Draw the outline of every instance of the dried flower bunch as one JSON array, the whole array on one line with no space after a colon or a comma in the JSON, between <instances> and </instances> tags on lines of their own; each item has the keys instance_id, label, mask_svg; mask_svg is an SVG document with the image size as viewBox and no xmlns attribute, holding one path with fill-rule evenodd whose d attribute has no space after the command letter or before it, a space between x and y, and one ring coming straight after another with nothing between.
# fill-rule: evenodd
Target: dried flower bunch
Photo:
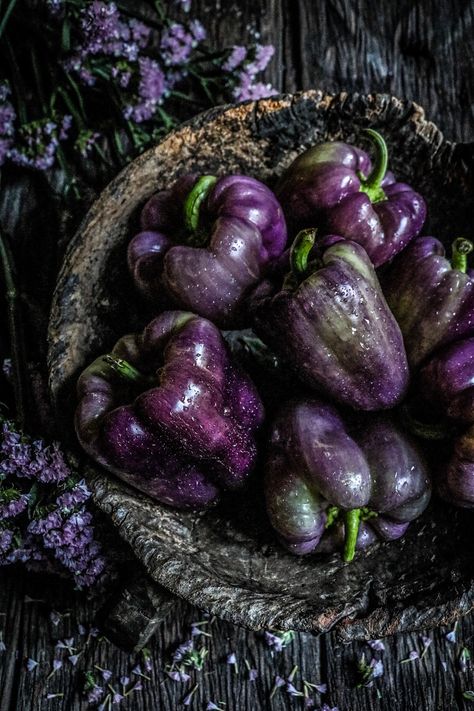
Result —
<instances>
[{"instance_id":1,"label":"dried flower bunch","mask_svg":"<svg viewBox=\"0 0 474 711\"><path fill-rule=\"evenodd\" d=\"M10 162L20 166L45 171L59 166L66 174L65 186L77 192L74 166L78 160L90 157L115 169L158 139L183 118L222 101L256 99L276 93L271 85L258 80L274 53L274 46L258 44L217 49L206 46L206 30L199 20L190 17L190 1L160 2L121 2L62 0L46 0L34 3L34 14L28 0L12 2L0 25L0 48L4 56L0 76L0 165ZM179 22L170 16L179 12L186 19Z\"/></svg>"}]
</instances>

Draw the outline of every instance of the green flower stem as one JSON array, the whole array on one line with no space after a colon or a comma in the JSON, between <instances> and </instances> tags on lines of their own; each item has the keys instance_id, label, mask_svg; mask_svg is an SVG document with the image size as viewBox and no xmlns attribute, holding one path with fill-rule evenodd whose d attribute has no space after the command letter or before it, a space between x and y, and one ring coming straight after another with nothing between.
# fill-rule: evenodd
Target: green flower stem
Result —
<instances>
[{"instance_id":1,"label":"green flower stem","mask_svg":"<svg viewBox=\"0 0 474 711\"><path fill-rule=\"evenodd\" d=\"M367 179L360 175L361 183L360 191L368 195L372 203L375 203L386 199L386 196L381 185L386 173L388 162L388 151L386 143L382 136L376 131L372 129L365 129L364 133L370 138L376 150L376 157L373 169Z\"/></svg>"},{"instance_id":2,"label":"green flower stem","mask_svg":"<svg viewBox=\"0 0 474 711\"><path fill-rule=\"evenodd\" d=\"M345 512L345 534L344 557L344 561L349 562L353 560L355 553L357 540L361 517L361 513L360 509L353 509Z\"/></svg>"},{"instance_id":3,"label":"green flower stem","mask_svg":"<svg viewBox=\"0 0 474 711\"><path fill-rule=\"evenodd\" d=\"M290 264L292 272L296 277L300 277L304 275L307 269L308 263L308 257L315 242L317 234L317 230L314 228L309 228L303 230L298 233L290 249Z\"/></svg>"},{"instance_id":4,"label":"green flower stem","mask_svg":"<svg viewBox=\"0 0 474 711\"><path fill-rule=\"evenodd\" d=\"M210 175L202 175L187 195L184 205L184 213L186 228L192 233L196 233L199 225L200 211L202 205L217 181L217 177Z\"/></svg>"},{"instance_id":5,"label":"green flower stem","mask_svg":"<svg viewBox=\"0 0 474 711\"><path fill-rule=\"evenodd\" d=\"M18 296L14 276L14 265L13 258L7 242L0 231L0 259L4 282L5 296L7 304L7 313L13 376L13 384L16 414L16 418L20 429L24 428L26 415L26 389L24 381L25 365L24 348L23 344L21 316L18 301Z\"/></svg>"},{"instance_id":6,"label":"green flower stem","mask_svg":"<svg viewBox=\"0 0 474 711\"><path fill-rule=\"evenodd\" d=\"M156 382L154 379L141 373L138 369L126 360L118 357L112 354L109 354L104 356L103 360L115 373L125 380L139 384L149 385L152 382Z\"/></svg>"},{"instance_id":7,"label":"green flower stem","mask_svg":"<svg viewBox=\"0 0 474 711\"><path fill-rule=\"evenodd\" d=\"M10 17L15 7L17 0L10 0L10 2L6 9L0 22L0 37L2 37L4 31Z\"/></svg>"},{"instance_id":8,"label":"green flower stem","mask_svg":"<svg viewBox=\"0 0 474 711\"><path fill-rule=\"evenodd\" d=\"M453 269L466 273L468 265L467 260L468 255L472 252L474 246L472 242L464 238L456 238L452 244L452 248L451 265Z\"/></svg>"}]
</instances>

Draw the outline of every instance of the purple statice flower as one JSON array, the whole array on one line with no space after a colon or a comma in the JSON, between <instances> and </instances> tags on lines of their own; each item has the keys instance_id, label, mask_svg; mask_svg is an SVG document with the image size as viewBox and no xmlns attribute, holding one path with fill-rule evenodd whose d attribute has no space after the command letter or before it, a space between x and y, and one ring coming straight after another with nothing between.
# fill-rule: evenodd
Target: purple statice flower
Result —
<instances>
[{"instance_id":1,"label":"purple statice flower","mask_svg":"<svg viewBox=\"0 0 474 711\"><path fill-rule=\"evenodd\" d=\"M2 371L6 379L10 382L12 379L13 373L13 369L12 362L11 358L6 358L3 360L2 367Z\"/></svg>"},{"instance_id":2,"label":"purple statice flower","mask_svg":"<svg viewBox=\"0 0 474 711\"><path fill-rule=\"evenodd\" d=\"M339 711L339 708L337 707L331 707L327 704L323 704L323 705L320 710L321 711Z\"/></svg>"},{"instance_id":3,"label":"purple statice flower","mask_svg":"<svg viewBox=\"0 0 474 711\"><path fill-rule=\"evenodd\" d=\"M198 688L198 684L195 684L188 694L183 698L182 704L185 706L189 706L191 703L192 699Z\"/></svg>"},{"instance_id":4,"label":"purple statice flower","mask_svg":"<svg viewBox=\"0 0 474 711\"><path fill-rule=\"evenodd\" d=\"M274 45L263 45L257 44L255 47L255 55L253 60L246 64L246 71L250 76L254 77L265 70L274 54L275 50Z\"/></svg>"},{"instance_id":5,"label":"purple statice flower","mask_svg":"<svg viewBox=\"0 0 474 711\"><path fill-rule=\"evenodd\" d=\"M60 495L56 500L57 507L64 514L71 512L75 507L83 503L89 499L91 495L91 493L86 484L84 479L82 479L70 490Z\"/></svg>"},{"instance_id":6,"label":"purple statice flower","mask_svg":"<svg viewBox=\"0 0 474 711\"><path fill-rule=\"evenodd\" d=\"M451 643L455 643L456 642L456 638L457 628L458 623L456 622L452 630L445 635L446 640Z\"/></svg>"},{"instance_id":7,"label":"purple statice flower","mask_svg":"<svg viewBox=\"0 0 474 711\"><path fill-rule=\"evenodd\" d=\"M286 684L286 691L290 696L295 697L300 697L304 695L301 691L297 690L296 688L291 681L287 681Z\"/></svg>"},{"instance_id":8,"label":"purple statice flower","mask_svg":"<svg viewBox=\"0 0 474 711\"><path fill-rule=\"evenodd\" d=\"M265 631L264 636L266 644L274 651L280 652L284 648L294 639L294 632L292 631L281 632L277 631Z\"/></svg>"},{"instance_id":9,"label":"purple statice flower","mask_svg":"<svg viewBox=\"0 0 474 711\"><path fill-rule=\"evenodd\" d=\"M122 88L127 88L129 84L132 77L132 72L128 63L120 62L113 66L111 70L111 74L112 78L117 80L118 85Z\"/></svg>"},{"instance_id":10,"label":"purple statice flower","mask_svg":"<svg viewBox=\"0 0 474 711\"><path fill-rule=\"evenodd\" d=\"M385 647L383 642L379 639L374 639L376 640L371 640L366 643L371 647L372 650L377 651L385 651Z\"/></svg>"},{"instance_id":11,"label":"purple statice flower","mask_svg":"<svg viewBox=\"0 0 474 711\"><path fill-rule=\"evenodd\" d=\"M239 66L243 63L247 56L247 47L235 45L228 56L225 61L222 65L222 69L227 72L232 72Z\"/></svg>"},{"instance_id":12,"label":"purple statice flower","mask_svg":"<svg viewBox=\"0 0 474 711\"><path fill-rule=\"evenodd\" d=\"M0 554L4 554L8 552L12 546L14 535L13 531L6 529L0 529ZM0 559L1 561L1 556Z\"/></svg>"},{"instance_id":13,"label":"purple statice flower","mask_svg":"<svg viewBox=\"0 0 474 711\"><path fill-rule=\"evenodd\" d=\"M114 54L119 53L120 41L125 35L128 40L127 34L124 30L117 7L114 2L102 2L99 0L95 0L91 3L88 3L83 11L83 16L81 22L84 44L82 48L83 54Z\"/></svg>"},{"instance_id":14,"label":"purple statice flower","mask_svg":"<svg viewBox=\"0 0 474 711\"><path fill-rule=\"evenodd\" d=\"M58 123L48 118L22 125L18 132L16 142L9 152L9 158L16 164L22 167L27 167L39 170L46 170L50 168L54 165L57 150L60 142L59 135L63 131L58 127Z\"/></svg>"},{"instance_id":15,"label":"purple statice flower","mask_svg":"<svg viewBox=\"0 0 474 711\"><path fill-rule=\"evenodd\" d=\"M172 670L166 671L167 676L173 680L173 681L180 682L185 682L189 680L190 679L190 675L183 671L179 669L177 670Z\"/></svg>"},{"instance_id":16,"label":"purple statice flower","mask_svg":"<svg viewBox=\"0 0 474 711\"><path fill-rule=\"evenodd\" d=\"M151 33L151 28L146 25L142 22L134 18L129 21L129 26L132 38L139 48L142 49L146 48L149 42Z\"/></svg>"},{"instance_id":17,"label":"purple statice flower","mask_svg":"<svg viewBox=\"0 0 474 711\"><path fill-rule=\"evenodd\" d=\"M6 490L2 491L0 488L0 521L17 516L26 510L30 498L28 494L22 494L13 489ZM2 503L2 498L3 500L6 503Z\"/></svg>"},{"instance_id":18,"label":"purple statice flower","mask_svg":"<svg viewBox=\"0 0 474 711\"><path fill-rule=\"evenodd\" d=\"M156 61L149 58L139 58L139 67L140 77L138 90L139 100L135 105L130 105L126 106L123 113L126 119L133 119L137 124L151 119L160 105L167 90L167 86L165 77L159 65Z\"/></svg>"},{"instance_id":19,"label":"purple statice flower","mask_svg":"<svg viewBox=\"0 0 474 711\"><path fill-rule=\"evenodd\" d=\"M222 708L222 703L221 705L219 701L219 705L212 701L208 701L207 705L206 706L206 711L223 711Z\"/></svg>"},{"instance_id":20,"label":"purple statice flower","mask_svg":"<svg viewBox=\"0 0 474 711\"><path fill-rule=\"evenodd\" d=\"M248 677L249 681L253 682L257 679L259 675L257 669L253 668L249 668L248 671Z\"/></svg>"},{"instance_id":21,"label":"purple statice flower","mask_svg":"<svg viewBox=\"0 0 474 711\"><path fill-rule=\"evenodd\" d=\"M14 122L16 118L16 113L14 108L10 102L6 101L4 103L0 103L0 135L3 137L12 136L14 133Z\"/></svg>"},{"instance_id":22,"label":"purple statice flower","mask_svg":"<svg viewBox=\"0 0 474 711\"><path fill-rule=\"evenodd\" d=\"M35 669L39 664L39 662L31 658L28 658L26 661L26 666L28 671L31 671Z\"/></svg>"},{"instance_id":23,"label":"purple statice flower","mask_svg":"<svg viewBox=\"0 0 474 711\"><path fill-rule=\"evenodd\" d=\"M264 45L258 44L255 46L253 59L246 62L240 72L238 73L233 91L233 96L237 101L252 100L256 100L274 95L276 91L271 85L256 81L257 75L263 71L267 66L274 53L274 49L273 45Z\"/></svg>"},{"instance_id":24,"label":"purple statice flower","mask_svg":"<svg viewBox=\"0 0 474 711\"><path fill-rule=\"evenodd\" d=\"M244 71L239 74L239 84L234 88L233 95L236 101L257 100L269 97L277 93L270 83L254 82L252 76L245 71Z\"/></svg>"},{"instance_id":25,"label":"purple statice flower","mask_svg":"<svg viewBox=\"0 0 474 711\"><path fill-rule=\"evenodd\" d=\"M94 686L88 691L87 698L87 702L90 704L95 704L100 702L104 695L104 689L95 683Z\"/></svg>"},{"instance_id":26,"label":"purple statice flower","mask_svg":"<svg viewBox=\"0 0 474 711\"><path fill-rule=\"evenodd\" d=\"M194 644L192 639L189 639L178 646L174 653L172 658L175 663L182 661L188 653L194 649Z\"/></svg>"},{"instance_id":27,"label":"purple statice flower","mask_svg":"<svg viewBox=\"0 0 474 711\"><path fill-rule=\"evenodd\" d=\"M226 662L228 665L236 665L237 663L236 654L233 652L227 655Z\"/></svg>"},{"instance_id":28,"label":"purple statice flower","mask_svg":"<svg viewBox=\"0 0 474 711\"><path fill-rule=\"evenodd\" d=\"M181 65L187 63L193 50L199 42L205 39L206 33L200 22L194 19L187 27L179 23L173 23L163 32L160 45L161 55L164 63L168 66Z\"/></svg>"},{"instance_id":29,"label":"purple statice flower","mask_svg":"<svg viewBox=\"0 0 474 711\"><path fill-rule=\"evenodd\" d=\"M420 659L420 656L417 650L411 650L408 657L405 659L401 660L400 664L401 663L406 663L412 661L414 661Z\"/></svg>"}]
</instances>

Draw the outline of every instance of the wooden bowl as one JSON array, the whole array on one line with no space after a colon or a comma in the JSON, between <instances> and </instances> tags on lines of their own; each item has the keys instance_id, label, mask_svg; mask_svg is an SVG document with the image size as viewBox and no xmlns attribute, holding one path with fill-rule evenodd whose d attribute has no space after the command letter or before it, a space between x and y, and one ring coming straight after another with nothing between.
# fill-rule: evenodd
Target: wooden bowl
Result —
<instances>
[{"instance_id":1,"label":"wooden bowl","mask_svg":"<svg viewBox=\"0 0 474 711\"><path fill-rule=\"evenodd\" d=\"M299 153L313 144L333 138L357 142L360 130L368 126L381 130L389 145L391 165L399 178L408 180L426 197L430 211L427 230L450 241L454 236L471 234L474 211L473 149L447 142L418 105L386 95L328 95L318 90L206 111L167 136L159 145L137 158L108 186L91 209L70 246L56 286L49 330L49 366L51 391L66 435L72 436L74 384L80 370L98 354L105 351L122 333L140 329L149 317L133 290L124 257L139 206L153 193L188 171L222 174L246 173L272 184ZM219 507L204 513L183 513L159 504L88 464L88 477L97 505L110 516L122 538L129 543L154 580L185 599L217 615L252 628L297 629L319 633L337 627L342 638L369 638L451 622L474 607L474 560L471 532L474 514L435 503L401 541L378 544L345 565L338 555L295 558L279 547L257 505L243 498L229 511Z\"/></svg>"}]
</instances>

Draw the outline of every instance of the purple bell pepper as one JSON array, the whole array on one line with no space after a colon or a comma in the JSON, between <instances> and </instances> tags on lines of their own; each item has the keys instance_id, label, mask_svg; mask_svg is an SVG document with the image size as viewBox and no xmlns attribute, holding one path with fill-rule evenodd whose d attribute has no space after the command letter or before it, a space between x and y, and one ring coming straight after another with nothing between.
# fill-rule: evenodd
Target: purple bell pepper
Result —
<instances>
[{"instance_id":1,"label":"purple bell pepper","mask_svg":"<svg viewBox=\"0 0 474 711\"><path fill-rule=\"evenodd\" d=\"M261 278L269 264L280 256L285 247L287 238L286 225L282 210L272 191L256 179L241 175L234 175L223 177L187 175L177 181L170 189L162 191L151 197L144 207L141 216L141 232L131 240L128 250L128 262L130 271L139 290L161 308L167 297L176 306L190 310L222 326L232 326L239 322L243 301L247 293Z\"/></svg>"},{"instance_id":2,"label":"purple bell pepper","mask_svg":"<svg viewBox=\"0 0 474 711\"><path fill-rule=\"evenodd\" d=\"M438 492L442 498L455 505L464 508L474 508L474 426L471 425L466 431L455 439L451 456L447 466L440 471L438 479Z\"/></svg>"},{"instance_id":3,"label":"purple bell pepper","mask_svg":"<svg viewBox=\"0 0 474 711\"><path fill-rule=\"evenodd\" d=\"M453 419L468 423L474 423L474 338L468 338L453 343L443 348L433 355L420 371L419 380L419 390L424 399L428 402L439 412Z\"/></svg>"},{"instance_id":4,"label":"purple bell pepper","mask_svg":"<svg viewBox=\"0 0 474 711\"><path fill-rule=\"evenodd\" d=\"M250 308L254 321L254 329L276 354L286 361L300 379L311 388L355 409L372 410L391 408L402 400L408 385L408 366L400 330L384 299L375 271L366 252L359 244L334 236L327 236L317 243L316 256L313 260L315 237L315 230L306 230L299 233L291 250L292 273L285 278L281 287L263 281L251 298Z\"/></svg>"},{"instance_id":5,"label":"purple bell pepper","mask_svg":"<svg viewBox=\"0 0 474 711\"><path fill-rule=\"evenodd\" d=\"M270 445L265 467L265 494L267 510L272 526L287 549L300 556L313 551L322 543L322 550L327 550L340 536L342 519L345 534L344 559L352 560L356 548L366 546L378 538L389 540L402 536L409 524L423 512L430 500L431 486L426 466L413 442L386 417L378 415L359 417L355 431L351 431L333 406L317 399L302 399L290 402L282 409L272 427Z\"/></svg>"},{"instance_id":6,"label":"purple bell pepper","mask_svg":"<svg viewBox=\"0 0 474 711\"><path fill-rule=\"evenodd\" d=\"M413 241L401 255L393 262L383 283L384 292L388 303L400 326L404 340L409 363L412 368L416 368L432 353L437 349L461 338L474 334L474 272L468 269L467 257L474 245L461 237L453 241L451 261L445 255L445 249L441 242L433 237L419 237Z\"/></svg>"},{"instance_id":7,"label":"purple bell pepper","mask_svg":"<svg viewBox=\"0 0 474 711\"><path fill-rule=\"evenodd\" d=\"M377 156L373 170L368 154L356 147L340 142L328 142L317 145L306 151L293 162L282 177L276 189L276 193L285 212L291 234L310 227L319 227L321 232L341 235L362 245L376 267L388 261L404 248L420 231L426 218L426 206L422 197L406 184L397 182L392 174L387 171L388 154L385 141L375 130L368 129L364 132L372 139L377 150Z\"/></svg>"},{"instance_id":8,"label":"purple bell pepper","mask_svg":"<svg viewBox=\"0 0 474 711\"><path fill-rule=\"evenodd\" d=\"M122 336L109 354L98 358L81 374L78 383L79 403L76 412L76 432L82 446L93 459L121 479L159 501L181 508L201 508L217 500L223 490L232 490L242 486L255 464L256 452L255 434L263 419L263 407L255 387L248 377L234 362L219 330L209 321L190 313L176 311L164 313L150 323L141 334Z\"/></svg>"}]
</instances>

